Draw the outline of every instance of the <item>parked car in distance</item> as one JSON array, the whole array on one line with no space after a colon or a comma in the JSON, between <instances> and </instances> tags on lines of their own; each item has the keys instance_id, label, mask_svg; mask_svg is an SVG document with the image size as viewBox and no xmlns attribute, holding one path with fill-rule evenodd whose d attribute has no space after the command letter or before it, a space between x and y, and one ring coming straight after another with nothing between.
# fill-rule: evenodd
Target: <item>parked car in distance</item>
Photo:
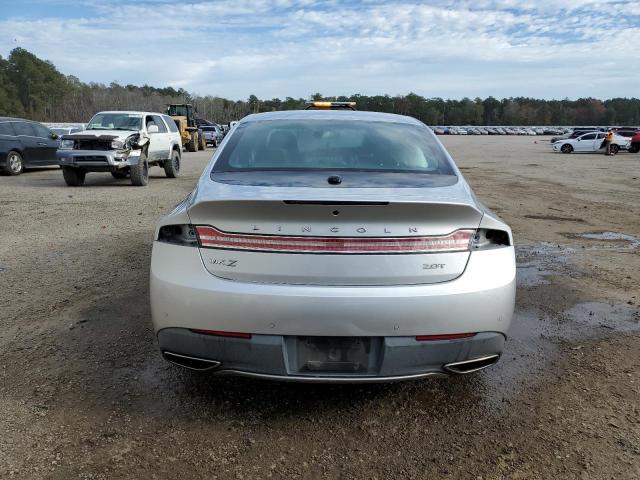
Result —
<instances>
[{"instance_id":1,"label":"parked car in distance","mask_svg":"<svg viewBox=\"0 0 640 480\"><path fill-rule=\"evenodd\" d=\"M637 134L639 130L635 128L619 128L614 130L612 131L614 131L616 135L622 136L630 138Z\"/></svg>"},{"instance_id":2,"label":"parked car in distance","mask_svg":"<svg viewBox=\"0 0 640 480\"><path fill-rule=\"evenodd\" d=\"M604 150L602 146L606 133L599 131L595 131L586 133L574 138L561 139L552 144L552 147L555 152L559 152L567 154L572 152L579 153L592 153ZM628 149L631 139L614 134L614 138L610 148L611 153L615 155L622 149Z\"/></svg>"},{"instance_id":3,"label":"parked car in distance","mask_svg":"<svg viewBox=\"0 0 640 480\"><path fill-rule=\"evenodd\" d=\"M182 140L177 127L172 118L166 115L154 112L122 111L98 112L89 122L85 131L63 136L57 153L58 161L62 169L65 182L70 186L83 186L87 172L110 172L114 178L125 178L129 175L132 184L138 186L148 185L149 167L155 165L162 167L167 177L174 178L179 175L182 150Z\"/></svg>"},{"instance_id":4,"label":"parked car in distance","mask_svg":"<svg viewBox=\"0 0 640 480\"><path fill-rule=\"evenodd\" d=\"M152 321L163 358L186 368L260 378L308 382L377 382L471 373L494 364L500 357L514 308L516 269L511 228L478 201L448 153L430 129L414 118L391 114L327 109L262 113L247 116L232 130L230 139L215 153L190 196L157 223L151 262L150 284Z\"/></svg>"},{"instance_id":5,"label":"parked car in distance","mask_svg":"<svg viewBox=\"0 0 640 480\"><path fill-rule=\"evenodd\" d=\"M56 151L59 143L57 135L39 122L17 118L7 117L0 117L0 170L4 173L11 175L20 175L26 168L53 165L57 165Z\"/></svg>"},{"instance_id":6,"label":"parked car in distance","mask_svg":"<svg viewBox=\"0 0 640 480\"><path fill-rule=\"evenodd\" d=\"M58 144L60 144L63 135L66 135L80 132L84 130L84 128L76 127L49 127L51 131L55 133L58 137Z\"/></svg>"},{"instance_id":7,"label":"parked car in distance","mask_svg":"<svg viewBox=\"0 0 640 480\"><path fill-rule=\"evenodd\" d=\"M207 145L211 145L216 148L222 140L224 136L220 128L216 125L202 125L201 128Z\"/></svg>"},{"instance_id":8,"label":"parked car in distance","mask_svg":"<svg viewBox=\"0 0 640 480\"><path fill-rule=\"evenodd\" d=\"M550 143L554 143L562 139L573 139L577 138L583 134L602 130L595 127L580 127L569 131L559 136L555 136L550 139Z\"/></svg>"},{"instance_id":9,"label":"parked car in distance","mask_svg":"<svg viewBox=\"0 0 640 480\"><path fill-rule=\"evenodd\" d=\"M78 127L51 127L50 130L60 137L64 135L75 133L82 131L83 131L83 129Z\"/></svg>"}]
</instances>

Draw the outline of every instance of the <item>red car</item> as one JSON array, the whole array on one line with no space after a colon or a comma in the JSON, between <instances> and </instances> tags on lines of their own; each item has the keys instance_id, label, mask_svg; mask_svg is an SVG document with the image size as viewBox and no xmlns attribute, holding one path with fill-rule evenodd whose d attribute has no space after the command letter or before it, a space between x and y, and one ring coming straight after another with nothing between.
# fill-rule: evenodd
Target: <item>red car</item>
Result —
<instances>
[{"instance_id":1,"label":"red car","mask_svg":"<svg viewBox=\"0 0 640 480\"><path fill-rule=\"evenodd\" d=\"M640 151L640 131L637 131L633 136L631 139L631 142L627 150L631 153L636 153Z\"/></svg>"}]
</instances>

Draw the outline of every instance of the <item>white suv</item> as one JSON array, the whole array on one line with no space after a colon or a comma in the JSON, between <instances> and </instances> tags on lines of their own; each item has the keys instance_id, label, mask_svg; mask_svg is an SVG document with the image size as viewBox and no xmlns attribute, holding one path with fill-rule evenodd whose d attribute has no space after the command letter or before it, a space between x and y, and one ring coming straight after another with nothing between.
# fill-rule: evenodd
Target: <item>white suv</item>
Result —
<instances>
[{"instance_id":1,"label":"white suv","mask_svg":"<svg viewBox=\"0 0 640 480\"><path fill-rule=\"evenodd\" d=\"M151 112L119 111L98 112L87 124L86 130L76 133L63 136L57 153L58 163L62 168L65 181L69 186L79 186L83 184L87 172L109 172L116 178L125 178L130 175L132 185L140 186L148 185L148 166L157 165L163 167L168 178L174 178L179 174L182 149L180 134L172 118L163 114Z\"/></svg>"}]
</instances>

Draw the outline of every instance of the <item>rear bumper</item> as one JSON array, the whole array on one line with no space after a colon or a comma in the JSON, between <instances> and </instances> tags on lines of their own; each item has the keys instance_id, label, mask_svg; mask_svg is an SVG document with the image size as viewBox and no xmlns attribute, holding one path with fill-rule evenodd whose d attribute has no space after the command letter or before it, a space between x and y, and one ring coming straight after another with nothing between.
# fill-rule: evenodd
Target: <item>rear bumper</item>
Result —
<instances>
[{"instance_id":1,"label":"rear bumper","mask_svg":"<svg viewBox=\"0 0 640 480\"><path fill-rule=\"evenodd\" d=\"M452 373L466 373L465 368L470 372L495 363L502 351L505 338L501 333L485 332L468 339L419 342L413 337L385 337L373 339L378 347L371 349L370 368L364 373L350 374L300 371L296 337L273 335L255 335L248 339L229 338L198 334L182 328L166 328L157 333L161 350L167 361L198 370L207 370L219 375L238 375L273 380L309 382L388 382L420 378L430 376L445 376ZM457 364L474 359L481 361L466 365Z\"/></svg>"},{"instance_id":2,"label":"rear bumper","mask_svg":"<svg viewBox=\"0 0 640 480\"><path fill-rule=\"evenodd\" d=\"M515 302L515 259L513 247L471 252L464 274L454 280L430 285L346 287L303 285L259 284L221 279L206 271L197 248L174 245L155 241L153 248L150 277L151 310L155 331L176 327L251 333L255 335L392 337L477 332L496 332L506 334L510 324Z\"/></svg>"}]
</instances>

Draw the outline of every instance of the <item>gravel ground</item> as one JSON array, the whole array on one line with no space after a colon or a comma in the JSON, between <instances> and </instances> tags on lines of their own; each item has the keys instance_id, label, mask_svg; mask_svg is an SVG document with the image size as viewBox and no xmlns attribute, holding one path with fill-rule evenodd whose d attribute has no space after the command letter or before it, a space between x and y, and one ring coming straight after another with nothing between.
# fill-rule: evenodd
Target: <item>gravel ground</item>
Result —
<instances>
[{"instance_id":1,"label":"gravel ground","mask_svg":"<svg viewBox=\"0 0 640 480\"><path fill-rule=\"evenodd\" d=\"M184 154L182 176L172 181L155 167L148 188L138 188L104 174L89 174L86 187L67 188L58 169L31 170L19 177L0 178L0 478L51 479L177 478L385 478L560 479L640 478L640 288L640 156L624 153L617 156L552 154L547 140L534 137L451 137L442 138L480 198L512 225L518 247L519 290L512 332L501 362L492 369L470 376L387 385L352 386L279 384L190 373L163 362L157 351L151 327L148 297L149 258L155 221L192 189L211 152Z\"/></svg>"}]
</instances>

